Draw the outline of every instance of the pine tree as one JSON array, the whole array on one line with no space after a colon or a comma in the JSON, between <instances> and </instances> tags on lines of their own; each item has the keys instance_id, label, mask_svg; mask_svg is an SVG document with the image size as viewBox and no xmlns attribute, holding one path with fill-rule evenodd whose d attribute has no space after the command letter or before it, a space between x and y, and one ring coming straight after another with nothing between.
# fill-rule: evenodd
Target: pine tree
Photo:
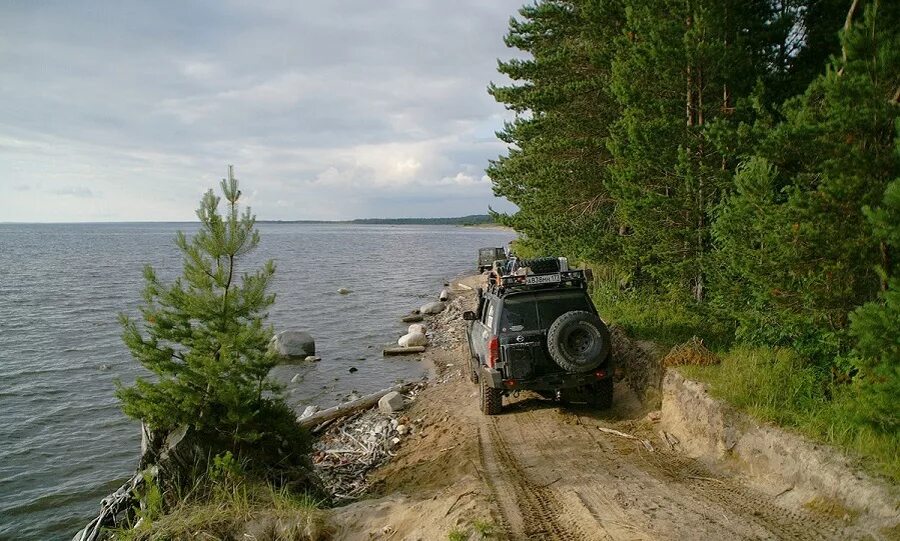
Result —
<instances>
[{"instance_id":1,"label":"pine tree","mask_svg":"<svg viewBox=\"0 0 900 541\"><path fill-rule=\"evenodd\" d=\"M842 36L843 57L835 58L829 70L813 82L804 94L788 102L784 109L786 120L770 131L757 148L758 156L774 167L764 173L756 166L746 172L757 176L752 192L740 187L724 206L716 230L721 249L722 302L741 323L741 336L767 343L792 345L826 363L847 352L851 344L847 336L848 316L856 307L875 298L883 284L875 268L890 259L890 253L877 238L862 208L879 205L888 183L899 175L900 158L895 151L895 126L898 116L897 94L900 81L896 68L900 61L900 5L874 1L863 7L855 3Z\"/></svg>"},{"instance_id":2,"label":"pine tree","mask_svg":"<svg viewBox=\"0 0 900 541\"><path fill-rule=\"evenodd\" d=\"M133 386L118 386L116 394L126 415L144 421L155 430L168 431L189 424L209 438L211 444L239 452L253 446L260 454L291 440L291 448L299 449L304 439L293 422L293 415L279 394L279 388L267 375L277 361L266 351L273 331L265 324L266 310L275 300L267 289L275 271L274 262L268 261L256 272L247 272L244 260L258 245L260 238L249 208L239 213L240 190L230 165L227 179L222 179L221 188L226 208L224 214L219 213L220 200L211 189L203 196L197 214L200 221L200 230L189 237L182 232L177 233L176 244L183 256L183 275L169 284L164 284L150 265L144 268L145 287L143 292L142 325L123 314L119 317L124 328L123 339L135 359L155 376L150 379L138 378Z\"/></svg>"},{"instance_id":3,"label":"pine tree","mask_svg":"<svg viewBox=\"0 0 900 541\"><path fill-rule=\"evenodd\" d=\"M516 228L535 249L545 253L564 254L594 260L607 259L614 255L617 229L611 218L613 204L604 187L609 157L605 142L609 126L618 112L607 89L614 37L620 31L621 8L615 3L596 0L544 0L520 9L520 19L511 19L506 44L530 56L499 62L499 71L514 81L508 86L491 85L488 92L517 115L497 136L511 146L507 154L492 162L487 172L493 182L495 193L515 203L520 211L502 220Z\"/></svg>"},{"instance_id":4,"label":"pine tree","mask_svg":"<svg viewBox=\"0 0 900 541\"><path fill-rule=\"evenodd\" d=\"M765 74L774 37L764 30L771 16L768 2L681 0L632 0L627 10L627 19L613 66L612 89L623 111L612 129L609 145L614 159L611 169L610 191L616 203L616 216L628 233L624 243L624 258L650 283L701 301L706 298L711 251L710 214L731 182L731 171L738 161L735 150L710 139L710 128L729 132L752 112L748 101L761 75Z\"/></svg>"},{"instance_id":5,"label":"pine tree","mask_svg":"<svg viewBox=\"0 0 900 541\"><path fill-rule=\"evenodd\" d=\"M885 430L896 432L900 427L900 408L897 403L897 398L900 394L900 335L897 331L900 327L900 266L895 258L900 254L900 177L891 182L885 192L883 203L875 209L866 208L866 214L873 227L876 237L891 257L884 258L879 270L886 286L877 299L862 306L851 314L851 332L857 342L855 349L862 372L859 410L863 418ZM900 143L896 151L900 152Z\"/></svg>"}]
</instances>

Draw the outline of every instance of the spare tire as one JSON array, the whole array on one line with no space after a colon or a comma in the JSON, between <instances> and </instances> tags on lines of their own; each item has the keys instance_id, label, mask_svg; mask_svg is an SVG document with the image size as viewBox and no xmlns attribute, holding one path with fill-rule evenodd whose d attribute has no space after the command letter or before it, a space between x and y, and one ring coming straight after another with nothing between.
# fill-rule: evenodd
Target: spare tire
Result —
<instances>
[{"instance_id":1,"label":"spare tire","mask_svg":"<svg viewBox=\"0 0 900 541\"><path fill-rule=\"evenodd\" d=\"M539 257L529 259L519 260L518 265L520 267L526 267L530 269L533 274L542 274L556 272L560 271L559 259L555 257Z\"/></svg>"},{"instance_id":2,"label":"spare tire","mask_svg":"<svg viewBox=\"0 0 900 541\"><path fill-rule=\"evenodd\" d=\"M583 372L592 370L602 364L610 353L611 341L609 330L600 318L595 314L585 311L571 311L563 314L552 323L547 333L547 345L551 358L563 369L570 372Z\"/></svg>"}]
</instances>

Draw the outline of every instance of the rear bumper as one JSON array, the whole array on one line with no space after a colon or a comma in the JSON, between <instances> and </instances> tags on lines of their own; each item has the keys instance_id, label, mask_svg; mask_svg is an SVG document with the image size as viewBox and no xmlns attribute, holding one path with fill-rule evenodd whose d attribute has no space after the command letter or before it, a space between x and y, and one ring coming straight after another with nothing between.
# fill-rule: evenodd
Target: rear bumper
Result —
<instances>
[{"instance_id":1,"label":"rear bumper","mask_svg":"<svg viewBox=\"0 0 900 541\"><path fill-rule=\"evenodd\" d=\"M611 378L613 373L605 368L599 368L591 372L575 374L567 373L557 373L526 379L510 379L504 380L499 370L482 367L481 377L490 387L511 391L520 390L553 391L578 387L586 385Z\"/></svg>"}]
</instances>

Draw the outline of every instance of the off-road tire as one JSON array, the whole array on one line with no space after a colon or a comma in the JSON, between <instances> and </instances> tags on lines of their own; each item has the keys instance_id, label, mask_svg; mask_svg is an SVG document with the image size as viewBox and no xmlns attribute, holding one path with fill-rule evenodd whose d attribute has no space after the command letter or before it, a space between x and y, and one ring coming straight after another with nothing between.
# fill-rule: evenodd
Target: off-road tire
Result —
<instances>
[{"instance_id":1,"label":"off-road tire","mask_svg":"<svg viewBox=\"0 0 900 541\"><path fill-rule=\"evenodd\" d=\"M477 368L479 365L479 360L475 357L470 355L469 360L469 378L472 383L477 384L479 383L479 378Z\"/></svg>"},{"instance_id":2,"label":"off-road tire","mask_svg":"<svg viewBox=\"0 0 900 541\"><path fill-rule=\"evenodd\" d=\"M489 387L485 381L481 381L480 387L481 391L481 410L484 415L496 415L501 413L502 407L502 398L503 394L502 390Z\"/></svg>"},{"instance_id":3,"label":"off-road tire","mask_svg":"<svg viewBox=\"0 0 900 541\"><path fill-rule=\"evenodd\" d=\"M579 373L592 370L602 364L609 355L611 347L611 340L609 330L600 318L595 314L585 311L570 311L559 316L551 325L547 334L547 346L551 357L555 363L565 370L572 373Z\"/></svg>"},{"instance_id":4,"label":"off-road tire","mask_svg":"<svg viewBox=\"0 0 900 541\"><path fill-rule=\"evenodd\" d=\"M588 405L593 408L600 409L608 409L613 405L614 384L612 376L594 383L588 391Z\"/></svg>"}]
</instances>

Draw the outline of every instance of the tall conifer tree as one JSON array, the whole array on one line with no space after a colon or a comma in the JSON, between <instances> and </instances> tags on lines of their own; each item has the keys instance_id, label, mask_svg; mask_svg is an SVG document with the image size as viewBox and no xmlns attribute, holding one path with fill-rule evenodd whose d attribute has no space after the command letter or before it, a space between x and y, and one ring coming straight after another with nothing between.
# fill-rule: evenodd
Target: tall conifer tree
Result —
<instances>
[{"instance_id":1,"label":"tall conifer tree","mask_svg":"<svg viewBox=\"0 0 900 541\"><path fill-rule=\"evenodd\" d=\"M525 53L526 57L499 62L499 71L514 81L508 86L491 85L489 92L517 115L497 136L511 146L507 154L492 162L487 172L493 181L495 193L517 204L520 210L506 219L540 251L573 255L595 260L613 256L616 226L611 219L613 204L604 187L610 157L605 145L609 126L619 112L608 90L608 83L614 38L620 31L621 9L617 2L578 0L544 0L520 9L520 18L511 20L506 44Z\"/></svg>"},{"instance_id":2,"label":"tall conifer tree","mask_svg":"<svg viewBox=\"0 0 900 541\"><path fill-rule=\"evenodd\" d=\"M135 359L153 375L152 379L138 378L133 386L119 386L116 393L126 414L149 424L152 428L165 431L184 425L190 425L228 449L237 450L268 441L278 448L278 439L297 436L299 430L292 426L294 417L278 393L279 388L267 375L277 360L266 350L273 331L265 324L267 308L274 302L274 295L267 291L276 267L272 261L265 262L260 269L252 272L244 259L258 246L260 238L249 208L240 213L238 182L229 166L227 179L222 180L221 188L225 203L225 214L218 212L221 201L210 189L203 197L197 215L200 221L200 229L191 236L178 232L175 242L183 257L183 275L169 284L163 283L150 265L143 270L146 284L143 294L142 325L122 314L123 339Z\"/></svg>"}]
</instances>

